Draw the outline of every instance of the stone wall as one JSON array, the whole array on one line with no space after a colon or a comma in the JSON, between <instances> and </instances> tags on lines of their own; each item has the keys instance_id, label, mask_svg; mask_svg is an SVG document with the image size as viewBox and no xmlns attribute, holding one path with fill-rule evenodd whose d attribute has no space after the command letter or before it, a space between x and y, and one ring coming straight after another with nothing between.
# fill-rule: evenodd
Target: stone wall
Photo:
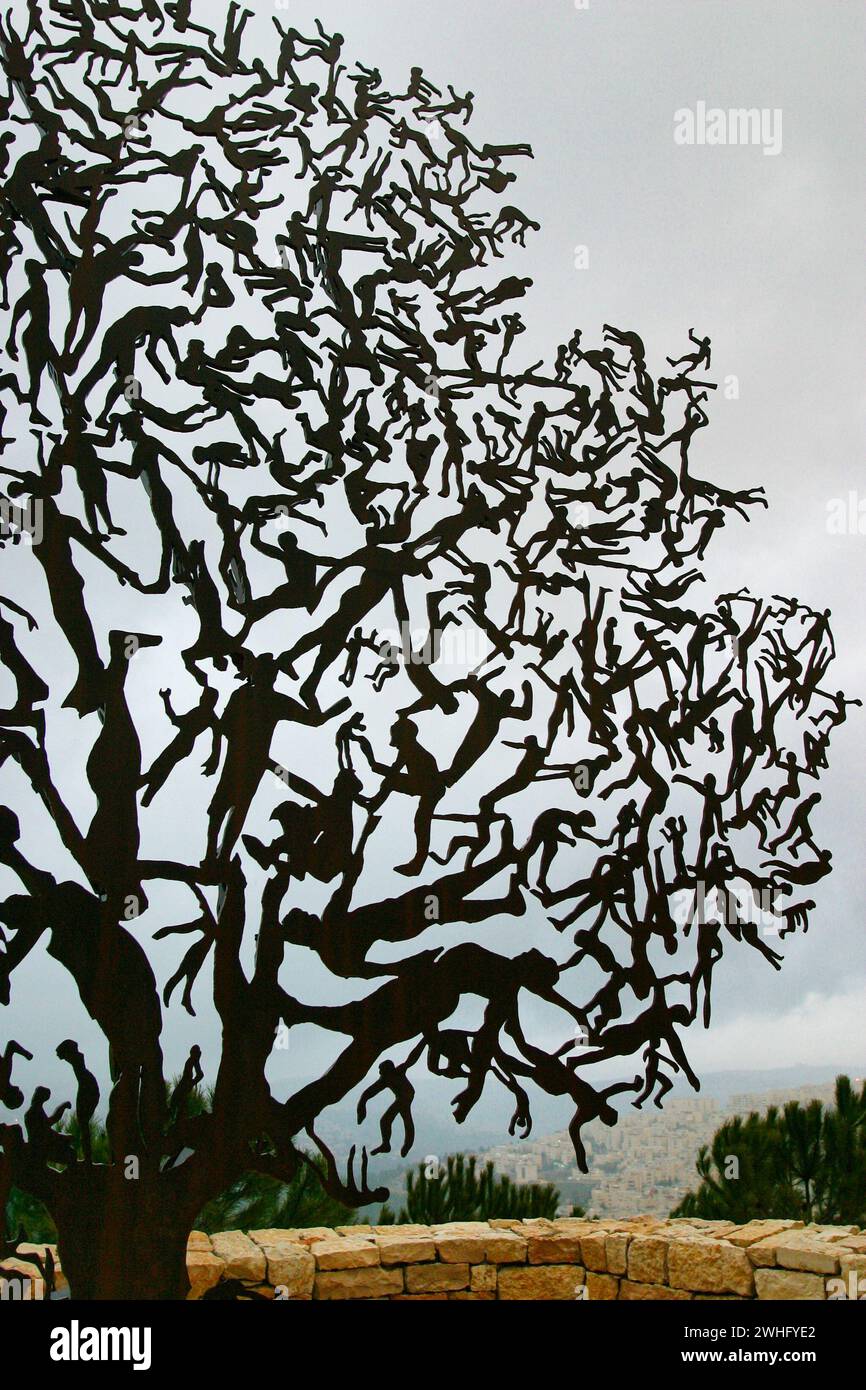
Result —
<instances>
[{"instance_id":1,"label":"stone wall","mask_svg":"<svg viewBox=\"0 0 866 1390\"><path fill-rule=\"evenodd\" d=\"M199 1298L220 1283L239 1281L250 1291L278 1299L505 1300L813 1300L866 1297L866 1236L855 1226L809 1226L793 1221L755 1221L739 1226L722 1221L638 1219L591 1221L579 1219L471 1222L429 1226L415 1225L230 1231L211 1236L194 1231L188 1244L189 1298ZM3 1266L20 1270L25 1288L3 1296L42 1297L32 1266L6 1259ZM58 1288L66 1286L58 1265Z\"/></svg>"},{"instance_id":2,"label":"stone wall","mask_svg":"<svg viewBox=\"0 0 866 1390\"><path fill-rule=\"evenodd\" d=\"M571 1218L555 1220L469 1222L434 1226L360 1226L222 1233L211 1237L195 1232L190 1241L188 1265L194 1299L225 1279L236 1279L266 1295L286 1299L495 1300L694 1300L708 1299L819 1300L866 1295L866 1238L857 1227L819 1227L791 1221L756 1221L740 1226L721 1221L635 1219L619 1221L588 1221Z\"/></svg>"}]
</instances>

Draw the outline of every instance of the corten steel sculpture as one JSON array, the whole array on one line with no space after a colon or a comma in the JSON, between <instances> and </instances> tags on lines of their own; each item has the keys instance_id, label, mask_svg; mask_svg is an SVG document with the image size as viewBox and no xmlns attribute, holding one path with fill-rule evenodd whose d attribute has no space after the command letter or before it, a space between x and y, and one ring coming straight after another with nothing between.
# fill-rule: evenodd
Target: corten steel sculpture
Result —
<instances>
[{"instance_id":1,"label":"corten steel sculpture","mask_svg":"<svg viewBox=\"0 0 866 1390\"><path fill-rule=\"evenodd\" d=\"M49 1205L73 1297L183 1297L187 1232L202 1204L250 1168L285 1179L320 1150L332 1194L358 1206L387 1196L368 1181L367 1152L334 1155L315 1129L323 1111L350 1096L381 1128L380 1152L413 1144L413 1077L423 1065L453 1083L453 1114L463 1122L488 1083L512 1094L512 1132L529 1133L531 1088L569 1099L577 1162L585 1122L615 1123L614 1098L659 1104L677 1071L697 1086L679 1031L709 1014L710 978L723 950L746 944L778 968L778 938L806 928L812 886L831 866L811 835L812 787L847 702L824 687L834 649L826 615L742 590L700 603L702 557L733 511L747 520L763 491L734 492L700 478L691 455L712 392L710 339L699 335L655 372L638 334L608 325L594 347L577 330L551 361L522 361L520 304L531 282L501 269L535 224L509 201L522 145L490 145L469 134L473 97L441 92L418 68L396 93L322 28L307 38L275 19L271 44L251 44L248 13L231 4L224 34L210 32L207 5L67 1L4 21L2 292L11 317L3 376L4 589L0 622L8 695L0 716L1 1003L31 953L46 952L66 970L108 1045L104 1058L67 1038L56 1050L70 1071L63 1095L32 1084L40 1061L14 1040L0 1053L0 1204L16 1184ZM171 1084L163 1055L164 1017L179 1001L191 1015L211 998L222 1032L218 1064L194 1046L179 1081ZM265 1070L278 1050L302 1065L304 1025L332 1038L334 1061L289 1094L273 1095ZM91 1116L105 1116L112 1162L93 1163L88 1140ZM555 1046L533 1037L539 1011L561 1021ZM188 1098L200 1082L214 1086L211 1110L191 1115ZM600 1061L632 1080L602 1083ZM472 658L460 665L444 651L462 642Z\"/></svg>"}]
</instances>

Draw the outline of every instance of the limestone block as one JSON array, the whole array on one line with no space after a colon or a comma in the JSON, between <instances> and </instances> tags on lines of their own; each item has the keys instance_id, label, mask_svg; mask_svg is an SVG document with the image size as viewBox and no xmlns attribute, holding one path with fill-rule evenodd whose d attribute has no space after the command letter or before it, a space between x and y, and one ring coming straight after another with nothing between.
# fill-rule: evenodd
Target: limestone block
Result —
<instances>
[{"instance_id":1,"label":"limestone block","mask_svg":"<svg viewBox=\"0 0 866 1390\"><path fill-rule=\"evenodd\" d=\"M607 1233L603 1231L596 1232L582 1235L580 1240L581 1248L581 1256L578 1257L588 1270L596 1272L607 1272Z\"/></svg>"},{"instance_id":2,"label":"limestone block","mask_svg":"<svg viewBox=\"0 0 866 1390\"><path fill-rule=\"evenodd\" d=\"M314 1298L318 1300L337 1300L379 1298L402 1294L404 1286L402 1269L385 1269L377 1266L371 1267L319 1272L315 1276Z\"/></svg>"},{"instance_id":3,"label":"limestone block","mask_svg":"<svg viewBox=\"0 0 866 1390\"><path fill-rule=\"evenodd\" d=\"M816 1301L825 1299L824 1278L815 1274L776 1269L758 1268L755 1272L755 1280L757 1297L762 1300L803 1300Z\"/></svg>"},{"instance_id":4,"label":"limestone block","mask_svg":"<svg viewBox=\"0 0 866 1390\"><path fill-rule=\"evenodd\" d=\"M585 1271L575 1265L539 1265L533 1266L500 1268L498 1280L498 1299L514 1301L569 1300L576 1298L576 1292L584 1283Z\"/></svg>"},{"instance_id":5,"label":"limestone block","mask_svg":"<svg viewBox=\"0 0 866 1390\"><path fill-rule=\"evenodd\" d=\"M768 1240L786 1231L802 1228L802 1221L753 1220L745 1224L734 1228L727 1234L726 1239L731 1243L740 1247L749 1247L762 1240Z\"/></svg>"},{"instance_id":6,"label":"limestone block","mask_svg":"<svg viewBox=\"0 0 866 1390\"><path fill-rule=\"evenodd\" d=\"M531 1235L528 1240L528 1260L531 1265L550 1264L581 1263L581 1238L566 1233L550 1232ZM600 1243L603 1252L603 1237L595 1237Z\"/></svg>"},{"instance_id":7,"label":"limestone block","mask_svg":"<svg viewBox=\"0 0 866 1390\"><path fill-rule=\"evenodd\" d=\"M194 1230L190 1232L187 1242L187 1250L193 1250L212 1251L212 1243L209 1235L203 1232Z\"/></svg>"},{"instance_id":8,"label":"limestone block","mask_svg":"<svg viewBox=\"0 0 866 1390\"><path fill-rule=\"evenodd\" d=\"M22 1258L26 1255L35 1254L45 1261L50 1252L54 1262L55 1268L59 1268L61 1263L57 1245L48 1243L33 1243L24 1241L17 1245L18 1257Z\"/></svg>"},{"instance_id":9,"label":"limestone block","mask_svg":"<svg viewBox=\"0 0 866 1390\"><path fill-rule=\"evenodd\" d=\"M376 1266L380 1263L379 1249L374 1240L361 1237L339 1237L333 1239L316 1242L312 1249L312 1254L315 1260L316 1268L320 1270L346 1270Z\"/></svg>"},{"instance_id":10,"label":"limestone block","mask_svg":"<svg viewBox=\"0 0 866 1390\"><path fill-rule=\"evenodd\" d=\"M828 1291L837 1295L843 1291L846 1299L855 1299L866 1302L866 1252L850 1252L840 1249L840 1274L826 1282L834 1286Z\"/></svg>"},{"instance_id":11,"label":"limestone block","mask_svg":"<svg viewBox=\"0 0 866 1390\"><path fill-rule=\"evenodd\" d=\"M657 1285L645 1283L634 1283L624 1279L620 1284L619 1296L620 1300L635 1301L646 1300L669 1301L680 1301L691 1300L693 1296L690 1292L682 1289L673 1289L663 1285Z\"/></svg>"},{"instance_id":12,"label":"limestone block","mask_svg":"<svg viewBox=\"0 0 866 1390\"><path fill-rule=\"evenodd\" d=\"M467 1289L470 1283L469 1267L468 1263L451 1263L445 1264L434 1263L409 1266L405 1272L407 1292L414 1293L439 1292L449 1292Z\"/></svg>"},{"instance_id":13,"label":"limestone block","mask_svg":"<svg viewBox=\"0 0 866 1390\"><path fill-rule=\"evenodd\" d=\"M835 1274L839 1268L839 1250L832 1242L823 1240L811 1233L804 1231L781 1236L776 1247L776 1264L784 1268L814 1273Z\"/></svg>"},{"instance_id":14,"label":"limestone block","mask_svg":"<svg viewBox=\"0 0 866 1390\"><path fill-rule=\"evenodd\" d=\"M643 1282L653 1284L665 1283L667 1278L667 1254L669 1246L669 1241L659 1235L634 1236L629 1246L627 1258L628 1279L633 1282Z\"/></svg>"},{"instance_id":15,"label":"limestone block","mask_svg":"<svg viewBox=\"0 0 866 1390\"><path fill-rule=\"evenodd\" d=\"M474 1292L495 1292L497 1285L497 1266L488 1264L472 1266L470 1272L470 1289Z\"/></svg>"},{"instance_id":16,"label":"limestone block","mask_svg":"<svg viewBox=\"0 0 866 1390\"><path fill-rule=\"evenodd\" d=\"M203 1294L220 1282L226 1268L222 1260L210 1251L202 1250L190 1250L187 1254L186 1266L190 1287L188 1299L195 1300L200 1299Z\"/></svg>"},{"instance_id":17,"label":"limestone block","mask_svg":"<svg viewBox=\"0 0 866 1390\"><path fill-rule=\"evenodd\" d=\"M262 1246L267 1260L267 1275L269 1284L274 1288L284 1289L283 1297L291 1298L311 1296L313 1290L316 1262L309 1250L291 1241L283 1241Z\"/></svg>"},{"instance_id":18,"label":"limestone block","mask_svg":"<svg viewBox=\"0 0 866 1390\"><path fill-rule=\"evenodd\" d=\"M493 1239L493 1234L487 1230L486 1239L460 1234L435 1235L436 1250L441 1261L449 1264L482 1263L485 1259L487 1241Z\"/></svg>"},{"instance_id":19,"label":"limestone block","mask_svg":"<svg viewBox=\"0 0 866 1390\"><path fill-rule=\"evenodd\" d=\"M255 1284L264 1282L266 1277L266 1262L264 1252L243 1231L230 1231L217 1234L212 1237L213 1253L222 1260L225 1266L225 1277L239 1279Z\"/></svg>"},{"instance_id":20,"label":"limestone block","mask_svg":"<svg viewBox=\"0 0 866 1390\"><path fill-rule=\"evenodd\" d=\"M520 1264L525 1262L527 1258L528 1242L524 1237L515 1233L497 1232L492 1232L485 1242L485 1260L491 1264Z\"/></svg>"},{"instance_id":21,"label":"limestone block","mask_svg":"<svg viewBox=\"0 0 866 1390\"><path fill-rule=\"evenodd\" d=\"M690 1289L695 1292L712 1293L731 1293L750 1297L753 1292L753 1269L746 1252L721 1240L696 1240L670 1243L668 1250L668 1281L672 1287ZM631 1268L631 1249L628 1260Z\"/></svg>"},{"instance_id":22,"label":"limestone block","mask_svg":"<svg viewBox=\"0 0 866 1390\"><path fill-rule=\"evenodd\" d=\"M333 1228L315 1227L310 1227L287 1233L304 1245L310 1246L322 1240L333 1240L335 1236Z\"/></svg>"},{"instance_id":23,"label":"limestone block","mask_svg":"<svg viewBox=\"0 0 866 1390\"><path fill-rule=\"evenodd\" d=\"M605 1236L606 1267L609 1273L621 1276L627 1273L627 1257L628 1247L631 1237L625 1233L615 1233Z\"/></svg>"},{"instance_id":24,"label":"limestone block","mask_svg":"<svg viewBox=\"0 0 866 1390\"><path fill-rule=\"evenodd\" d=\"M591 1301L608 1301L617 1299L619 1291L619 1279L607 1274L587 1272L586 1279L587 1298Z\"/></svg>"},{"instance_id":25,"label":"limestone block","mask_svg":"<svg viewBox=\"0 0 866 1390\"><path fill-rule=\"evenodd\" d=\"M380 1261L383 1265L409 1264L436 1260L436 1245L433 1237L429 1235L402 1235L402 1228L394 1227L391 1234L380 1234L375 1237L379 1251Z\"/></svg>"},{"instance_id":26,"label":"limestone block","mask_svg":"<svg viewBox=\"0 0 866 1390\"><path fill-rule=\"evenodd\" d=\"M294 1229L272 1228L262 1228L249 1231L249 1236L258 1246L291 1244L299 1248L306 1248L305 1243L301 1242L298 1231Z\"/></svg>"},{"instance_id":27,"label":"limestone block","mask_svg":"<svg viewBox=\"0 0 866 1390\"><path fill-rule=\"evenodd\" d=\"M815 1223L808 1223L804 1229L808 1232L813 1232L823 1239L832 1240L853 1238L861 1231L857 1225L822 1225Z\"/></svg>"}]
</instances>

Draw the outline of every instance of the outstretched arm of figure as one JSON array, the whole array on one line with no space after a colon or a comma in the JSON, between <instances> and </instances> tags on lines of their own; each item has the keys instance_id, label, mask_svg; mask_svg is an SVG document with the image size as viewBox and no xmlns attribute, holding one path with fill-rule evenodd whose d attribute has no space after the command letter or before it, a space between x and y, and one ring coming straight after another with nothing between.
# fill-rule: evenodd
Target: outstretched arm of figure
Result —
<instances>
[{"instance_id":1,"label":"outstretched arm of figure","mask_svg":"<svg viewBox=\"0 0 866 1390\"><path fill-rule=\"evenodd\" d=\"M681 782L689 785L703 795L705 788L701 782L681 773L673 776L671 780L674 782Z\"/></svg>"},{"instance_id":2,"label":"outstretched arm of figure","mask_svg":"<svg viewBox=\"0 0 866 1390\"><path fill-rule=\"evenodd\" d=\"M29 630L33 631L37 628L38 624L29 611L19 605L14 601L4 596L0 596L0 608L5 607L19 616L24 618L27 622Z\"/></svg>"},{"instance_id":3,"label":"outstretched arm of figure","mask_svg":"<svg viewBox=\"0 0 866 1390\"><path fill-rule=\"evenodd\" d=\"M174 711L171 702L171 693L169 689L160 689L159 694L168 718L176 728L180 727L179 717Z\"/></svg>"}]
</instances>

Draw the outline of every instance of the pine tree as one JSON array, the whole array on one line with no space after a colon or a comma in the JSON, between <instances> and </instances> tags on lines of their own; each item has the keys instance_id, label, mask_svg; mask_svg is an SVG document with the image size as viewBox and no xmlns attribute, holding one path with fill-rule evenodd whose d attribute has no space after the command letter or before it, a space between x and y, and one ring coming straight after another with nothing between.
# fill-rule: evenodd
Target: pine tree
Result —
<instances>
[{"instance_id":1,"label":"pine tree","mask_svg":"<svg viewBox=\"0 0 866 1390\"><path fill-rule=\"evenodd\" d=\"M847 1076L836 1079L834 1106L826 1107L817 1099L804 1105L797 1101L726 1121L717 1131L710 1145L701 1147L695 1164L701 1181L697 1189L687 1195L671 1215L746 1222L755 1219L790 1219L831 1224L866 1224L866 1082L857 1093Z\"/></svg>"}]
</instances>

